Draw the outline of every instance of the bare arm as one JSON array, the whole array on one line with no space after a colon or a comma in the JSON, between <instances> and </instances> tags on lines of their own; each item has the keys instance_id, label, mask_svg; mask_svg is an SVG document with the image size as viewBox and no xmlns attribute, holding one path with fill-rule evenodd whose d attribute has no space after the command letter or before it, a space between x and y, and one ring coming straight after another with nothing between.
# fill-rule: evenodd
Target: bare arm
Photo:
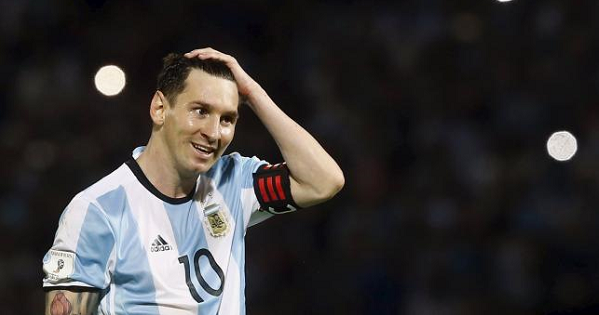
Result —
<instances>
[{"instance_id":1,"label":"bare arm","mask_svg":"<svg viewBox=\"0 0 599 315\"><path fill-rule=\"evenodd\" d=\"M189 58L197 57L201 59L217 59L226 63L231 70L236 79L239 92L248 99L251 108L267 129L277 144L290 172L291 191L295 202L301 207L305 207L320 203L333 197L344 186L344 176L339 166L317 141L303 128L283 112L271 99L261 86L250 77L240 66L234 58L210 48L194 50L185 55Z\"/></svg>"},{"instance_id":2,"label":"bare arm","mask_svg":"<svg viewBox=\"0 0 599 315\"><path fill-rule=\"evenodd\" d=\"M248 96L252 110L260 119L275 140L290 171L291 191L294 199L299 206L306 207L323 202L333 197L344 186L344 176L339 166L317 141L303 128L283 112L270 98L261 87Z\"/></svg>"},{"instance_id":3,"label":"bare arm","mask_svg":"<svg viewBox=\"0 0 599 315\"><path fill-rule=\"evenodd\" d=\"M44 315L89 315L96 314L99 302L100 292L73 292L65 290L54 290L46 293L46 301Z\"/></svg>"}]
</instances>

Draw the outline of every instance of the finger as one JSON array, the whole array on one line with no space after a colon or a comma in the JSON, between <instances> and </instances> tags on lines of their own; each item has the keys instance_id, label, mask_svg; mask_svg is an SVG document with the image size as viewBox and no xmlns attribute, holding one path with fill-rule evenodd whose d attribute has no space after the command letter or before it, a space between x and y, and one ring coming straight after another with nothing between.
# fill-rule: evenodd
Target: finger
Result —
<instances>
[{"instance_id":1,"label":"finger","mask_svg":"<svg viewBox=\"0 0 599 315\"><path fill-rule=\"evenodd\" d=\"M198 55L209 56L213 58L218 57L225 57L229 56L221 52L211 49L205 49L203 50L198 50L197 53Z\"/></svg>"},{"instance_id":2,"label":"finger","mask_svg":"<svg viewBox=\"0 0 599 315\"><path fill-rule=\"evenodd\" d=\"M202 53L201 51L195 50L184 54L185 57L190 58L190 59L195 58L201 55Z\"/></svg>"},{"instance_id":3,"label":"finger","mask_svg":"<svg viewBox=\"0 0 599 315\"><path fill-rule=\"evenodd\" d=\"M198 55L199 58L204 60L205 59L214 59L222 61L226 63L228 63L232 64L236 63L236 59L233 57L229 55L216 51L206 51L208 52L203 52Z\"/></svg>"},{"instance_id":4,"label":"finger","mask_svg":"<svg viewBox=\"0 0 599 315\"><path fill-rule=\"evenodd\" d=\"M192 58L194 57L205 56L212 58L220 57L221 56L225 58L229 58L232 57L228 55L221 52L210 47L206 47L208 48L195 49L185 54L185 56Z\"/></svg>"},{"instance_id":5,"label":"finger","mask_svg":"<svg viewBox=\"0 0 599 315\"><path fill-rule=\"evenodd\" d=\"M231 67L232 66L233 68L239 66L238 62L235 58L231 56L216 50L210 47L205 48L197 49L188 52L184 56L191 59L194 58L198 58L202 60L213 59L221 61L227 64Z\"/></svg>"},{"instance_id":6,"label":"finger","mask_svg":"<svg viewBox=\"0 0 599 315\"><path fill-rule=\"evenodd\" d=\"M185 56L191 57L195 57L202 54L209 53L222 53L210 47L206 47L206 48L195 49L185 54Z\"/></svg>"},{"instance_id":7,"label":"finger","mask_svg":"<svg viewBox=\"0 0 599 315\"><path fill-rule=\"evenodd\" d=\"M206 49L204 48L200 49L195 49L189 52L184 54L185 57L190 58L194 58L199 56L205 53L206 51Z\"/></svg>"},{"instance_id":8,"label":"finger","mask_svg":"<svg viewBox=\"0 0 599 315\"><path fill-rule=\"evenodd\" d=\"M211 47L207 47L203 49L203 51L208 52L223 53L219 51L215 49L214 49Z\"/></svg>"}]
</instances>

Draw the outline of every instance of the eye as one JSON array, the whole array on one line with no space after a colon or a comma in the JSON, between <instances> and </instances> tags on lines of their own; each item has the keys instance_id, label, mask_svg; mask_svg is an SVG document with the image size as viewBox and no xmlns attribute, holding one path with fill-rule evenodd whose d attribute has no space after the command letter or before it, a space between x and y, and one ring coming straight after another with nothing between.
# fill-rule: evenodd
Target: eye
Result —
<instances>
[{"instance_id":1,"label":"eye","mask_svg":"<svg viewBox=\"0 0 599 315\"><path fill-rule=\"evenodd\" d=\"M230 116L224 116L221 118L221 122L225 125L230 125L235 123L235 118Z\"/></svg>"},{"instance_id":2,"label":"eye","mask_svg":"<svg viewBox=\"0 0 599 315\"><path fill-rule=\"evenodd\" d=\"M207 115L208 115L208 111L204 108L197 108L192 111L197 115L201 117L203 117Z\"/></svg>"}]
</instances>

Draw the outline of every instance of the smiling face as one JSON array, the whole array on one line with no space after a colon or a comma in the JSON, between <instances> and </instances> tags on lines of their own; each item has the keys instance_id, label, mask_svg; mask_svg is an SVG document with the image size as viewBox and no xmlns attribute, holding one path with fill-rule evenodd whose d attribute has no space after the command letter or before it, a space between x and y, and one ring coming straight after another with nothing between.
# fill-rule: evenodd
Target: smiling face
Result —
<instances>
[{"instance_id":1,"label":"smiling face","mask_svg":"<svg viewBox=\"0 0 599 315\"><path fill-rule=\"evenodd\" d=\"M164 121L160 129L167 152L167 156L175 170L183 177L194 177L209 170L222 155L232 140L234 136L238 113L239 98L236 83L229 80L211 75L201 70L192 69L185 82L185 89L170 104L165 97L162 101L167 103L164 107Z\"/></svg>"}]
</instances>

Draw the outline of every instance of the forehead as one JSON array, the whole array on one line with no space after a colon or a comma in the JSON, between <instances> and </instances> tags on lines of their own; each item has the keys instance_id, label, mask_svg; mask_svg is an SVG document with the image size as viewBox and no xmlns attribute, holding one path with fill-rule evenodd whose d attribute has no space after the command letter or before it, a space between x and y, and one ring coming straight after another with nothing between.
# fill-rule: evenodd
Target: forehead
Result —
<instances>
[{"instance_id":1,"label":"forehead","mask_svg":"<svg viewBox=\"0 0 599 315\"><path fill-rule=\"evenodd\" d=\"M199 69L193 69L190 72L185 82L185 87L183 91L177 98L178 102L188 103L191 102L200 102L215 106L229 107L233 107L237 108L239 101L239 97L236 83L232 81L211 75Z\"/></svg>"}]
</instances>

